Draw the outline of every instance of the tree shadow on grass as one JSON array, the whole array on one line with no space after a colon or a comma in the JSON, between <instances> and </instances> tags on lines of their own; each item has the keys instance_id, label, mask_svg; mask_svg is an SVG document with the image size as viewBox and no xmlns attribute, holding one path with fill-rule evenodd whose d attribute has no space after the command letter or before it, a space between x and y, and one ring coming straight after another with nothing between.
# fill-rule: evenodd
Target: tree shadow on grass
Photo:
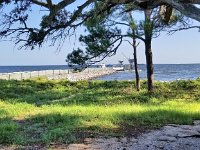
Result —
<instances>
[{"instance_id":1,"label":"tree shadow on grass","mask_svg":"<svg viewBox=\"0 0 200 150\"><path fill-rule=\"evenodd\" d=\"M90 88L87 88L81 91L81 90L77 93L70 97L64 98L59 101L60 100L52 100L49 104L72 105L105 105L128 104L126 103L133 104L138 104L136 103L143 104L148 104L150 103L156 105L161 104L167 101L179 99L185 100L185 102L198 101L200 92L199 93L199 88L198 84L194 83L187 82L181 83L184 81L177 82L171 83L173 84L167 83L161 83L157 82L155 85L155 90L153 93L149 93L145 88L146 88L146 81L141 82L141 90L142 91L138 92L134 89L134 83L129 81L108 81L102 82L93 82L90 86Z\"/></svg>"},{"instance_id":2,"label":"tree shadow on grass","mask_svg":"<svg viewBox=\"0 0 200 150\"><path fill-rule=\"evenodd\" d=\"M0 118L0 144L9 144L13 142L14 141L16 141L16 143L19 139L17 133L17 131L19 127L19 125L15 123L12 119L13 118L6 117L2 117L4 118Z\"/></svg>"},{"instance_id":3,"label":"tree shadow on grass","mask_svg":"<svg viewBox=\"0 0 200 150\"><path fill-rule=\"evenodd\" d=\"M120 129L119 131L123 133L126 136L131 136L136 135L136 136L142 133L149 131L153 129L156 129L168 124L172 124L187 125L192 124L194 120L200 120L200 114L199 112L193 113L180 112L175 110L161 110L157 109L159 110L152 110L141 112L135 113L119 113L115 114L119 119L120 120L119 125L120 125Z\"/></svg>"},{"instance_id":4,"label":"tree shadow on grass","mask_svg":"<svg viewBox=\"0 0 200 150\"><path fill-rule=\"evenodd\" d=\"M101 120L105 120L110 121L113 125L118 126L117 130L115 127L111 128L107 128L99 124L93 124L89 125L85 122L90 121L90 122L98 120L95 115L78 115L74 112L67 113L63 114L56 113L46 114L40 114L30 117L25 120L23 120L23 124L19 123L19 121L13 120L10 118L1 119L0 128L0 133L5 133L0 135L0 139L4 139L0 143L3 144L30 145L39 145L43 147L49 146L51 144L59 145L63 144L67 144L75 142L81 142L84 138L91 137L99 137L99 135L106 137L111 136L136 136L147 131L151 129L157 128L167 124L191 124L195 120L200 119L200 113L185 113L172 110L150 110L152 111L134 112L112 112L113 118L101 118ZM6 132L4 132L6 128Z\"/></svg>"},{"instance_id":5,"label":"tree shadow on grass","mask_svg":"<svg viewBox=\"0 0 200 150\"><path fill-rule=\"evenodd\" d=\"M42 114L36 115L26 119L27 120L23 120L24 124L20 124L18 120L14 122L21 126L20 127L16 132L20 136L22 140L20 142L16 140L17 138L13 140L8 144L29 145L34 145L47 146L51 144L59 145L63 144L67 144L79 141L81 141L87 137L95 137L93 136L98 134L94 132L96 130L100 131L100 127L96 126L87 127L87 126L83 124L83 121L90 120L89 116L68 114L50 113L52 114ZM1 139L1 134L0 137Z\"/></svg>"},{"instance_id":6,"label":"tree shadow on grass","mask_svg":"<svg viewBox=\"0 0 200 150\"><path fill-rule=\"evenodd\" d=\"M126 88L130 89L132 82L126 81L121 82L117 81L107 81L93 82L89 85L88 81L75 82L63 81L52 81L44 80L46 81L34 80L30 80L18 81L14 80L8 81L4 80L0 80L0 99L11 103L24 102L38 106L46 105L50 104L71 105L109 105L119 103L130 102L132 101L130 92L128 93L125 91L123 94L121 91Z\"/></svg>"},{"instance_id":7,"label":"tree shadow on grass","mask_svg":"<svg viewBox=\"0 0 200 150\"><path fill-rule=\"evenodd\" d=\"M33 116L24 120L13 120L12 118L8 118L8 117L0 119L0 144L9 145L9 144L14 145L12 144L21 145L44 145L42 146L48 145L51 143L64 144L72 142L76 140L77 140L77 134L76 130L79 129L81 130L81 120L84 119L84 116L73 115L65 114L59 114L53 113L51 114L41 114ZM83 135L78 135L83 137L85 136Z\"/></svg>"},{"instance_id":8,"label":"tree shadow on grass","mask_svg":"<svg viewBox=\"0 0 200 150\"><path fill-rule=\"evenodd\" d=\"M99 90L90 91L92 90L86 90L83 92L78 93L70 97L65 98L61 99L58 99L50 101L49 102L48 104L57 104L65 106L70 105L80 105L85 106L92 105L101 106L103 105L110 106L118 104L127 104L148 103L152 98L149 94L145 92L138 94L129 94L125 93L121 94L120 89L118 91L106 90L103 91Z\"/></svg>"},{"instance_id":9,"label":"tree shadow on grass","mask_svg":"<svg viewBox=\"0 0 200 150\"><path fill-rule=\"evenodd\" d=\"M89 83L88 81L75 82L71 82L63 80L59 81L37 80L31 80L17 81L13 80L9 81L4 80L0 80L0 99L2 100L12 102L10 103L24 102L38 106L47 105L57 104L66 106L67 105L111 105L127 103L148 103L155 99L159 100L159 103L174 99L181 99L198 101L200 93L198 89L200 84L196 81L187 82L183 81L170 83L155 83L155 93L149 93L145 90L147 85L145 80L141 82L141 92L137 92L134 88L134 82L126 81L97 81Z\"/></svg>"},{"instance_id":10,"label":"tree shadow on grass","mask_svg":"<svg viewBox=\"0 0 200 150\"><path fill-rule=\"evenodd\" d=\"M13 80L8 81L6 80L0 80L0 99L6 101L8 101L12 103L21 102L25 102L31 104L44 103L44 105L46 101L49 101L54 99L58 99L69 96L70 95L76 92L77 88L74 84L70 82L66 80L67 81L62 81L36 80L25 80L21 81Z\"/></svg>"}]
</instances>

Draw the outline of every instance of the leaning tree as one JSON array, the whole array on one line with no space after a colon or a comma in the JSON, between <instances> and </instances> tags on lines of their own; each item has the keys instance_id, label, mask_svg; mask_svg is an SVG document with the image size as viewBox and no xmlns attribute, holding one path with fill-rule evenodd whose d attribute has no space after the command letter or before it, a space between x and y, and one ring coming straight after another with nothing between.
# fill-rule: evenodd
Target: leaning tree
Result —
<instances>
[{"instance_id":1,"label":"leaning tree","mask_svg":"<svg viewBox=\"0 0 200 150\"><path fill-rule=\"evenodd\" d=\"M127 12L134 10L132 9L137 9L145 12L146 22L145 26L150 29L145 31L145 36L147 39L151 39L152 35L151 34L151 10L161 7L166 7L166 10L164 14L164 19L170 18L173 12L172 10L175 9L179 11L184 15L195 20L200 21L200 8L196 5L200 5L200 0L103 0L89 0L81 2L77 0L12 0L0 0L0 11L1 15L0 32L0 37L2 39L11 37L11 40L15 40L16 43L21 45L25 47L29 47L33 49L36 46L41 46L47 41L51 41L54 45L56 41L60 40L60 42L68 36L75 31L75 29L89 19L106 12L110 13L112 9L117 8L125 4L128 5L128 4L134 6L124 11ZM36 6L40 9L37 11L44 11L43 15L39 19L38 24L30 24L28 20L31 20L31 12L35 10ZM153 70L151 66L151 50L146 52L148 58L147 62L149 66L148 72L149 76L152 76ZM94 11L90 11L97 2L102 2L103 5ZM150 77L148 77L149 91L153 90L153 84ZM151 44L149 40L146 40L146 49L150 49Z\"/></svg>"},{"instance_id":2,"label":"leaning tree","mask_svg":"<svg viewBox=\"0 0 200 150\"><path fill-rule=\"evenodd\" d=\"M125 8L129 7L125 5L121 8L114 9L111 11L113 12L108 14L106 13L93 17L93 18L86 21L85 25L89 34L83 35L80 36L79 40L84 46L85 50L82 50L79 48L71 53L67 55L67 61L70 65L71 63L75 69L79 66L81 68L83 68L91 64L96 63L103 60L104 58L109 57L115 55L119 47L122 43L122 39L127 38L127 37L132 39L132 44L129 40L125 40L130 43L133 48L134 63L136 80L136 88L139 92L140 86L138 68L137 62L136 39L138 38L143 39L142 37L137 34L137 28L134 24L134 20L132 14L132 12L122 14L122 10L123 12ZM128 29L126 34L123 34L121 30L117 27L120 26L118 27L124 26ZM102 3L100 2L98 3L97 3L94 9L98 9L98 7L101 7ZM85 61L83 64L83 60Z\"/></svg>"},{"instance_id":3,"label":"leaning tree","mask_svg":"<svg viewBox=\"0 0 200 150\"><path fill-rule=\"evenodd\" d=\"M17 43L23 44L25 47L29 47L34 48L34 46L40 46L46 41L50 41L54 42L60 39L62 40L64 37L69 35L69 31L79 26L83 23L89 18L91 18L98 14L109 12L113 8L126 4L134 5L134 10L136 6L138 9L145 10L156 8L159 6L168 6L169 8L173 8L179 11L183 14L195 20L200 21L200 8L193 4L200 4L200 0L103 0L89 0L81 2L77 0L57 0L59 1L51 0L0 0L0 10L1 14L0 35L1 38L11 37ZM31 18L30 13L35 10L38 6L39 10L37 11L44 11L45 12L41 18L37 25L34 26L27 23ZM89 11L95 3L99 2L103 2L103 6L95 12L88 13L88 9ZM169 11L165 14L170 15L171 11ZM131 7L126 11L131 11L132 9Z\"/></svg>"},{"instance_id":4,"label":"leaning tree","mask_svg":"<svg viewBox=\"0 0 200 150\"><path fill-rule=\"evenodd\" d=\"M114 55L118 49L122 42L122 38L128 38L126 37L132 38L133 42L131 45L133 46L136 72L136 87L139 91L139 75L137 69L136 43L136 39L139 39L143 41L145 45L145 51L147 68L148 90L153 91L153 70L152 44L152 39L158 37L160 34L160 32L167 28L169 28L177 24L177 22L183 22L182 20L183 18L181 14L168 7L161 6L157 8L152 9L143 11L144 15L144 19L142 19L137 23L134 19L133 15L133 11L126 12L126 8L127 9L135 7L131 5L124 5L116 9L112 9L109 14L104 14L103 17L100 15L87 20L86 24L89 34L84 36L81 35L79 39L80 42L84 43L85 47L85 51L80 51L80 48L68 55L68 62L75 64L79 63L78 58L82 64L82 60L85 60L85 63L97 62L103 60L105 57ZM128 33L124 34L116 27L126 26L128 29ZM103 5L100 2L94 9L94 10L99 8L97 7ZM171 11L170 15L168 16L165 14L170 11ZM78 54L79 51L80 55L73 55ZM98 60L95 58L102 58ZM139 10L136 7L135 10Z\"/></svg>"}]
</instances>

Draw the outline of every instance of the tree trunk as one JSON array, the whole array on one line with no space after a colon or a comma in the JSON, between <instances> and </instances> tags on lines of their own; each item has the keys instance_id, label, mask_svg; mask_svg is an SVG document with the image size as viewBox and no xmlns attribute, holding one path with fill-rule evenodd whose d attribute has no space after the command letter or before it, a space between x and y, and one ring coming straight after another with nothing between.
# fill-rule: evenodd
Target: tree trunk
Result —
<instances>
[{"instance_id":1,"label":"tree trunk","mask_svg":"<svg viewBox=\"0 0 200 150\"><path fill-rule=\"evenodd\" d=\"M137 39L133 38L133 46L134 54L133 52L134 58L134 65L135 69L136 83L136 88L138 92L140 89L140 81L138 69L137 58L137 51L136 40Z\"/></svg>"},{"instance_id":2,"label":"tree trunk","mask_svg":"<svg viewBox=\"0 0 200 150\"><path fill-rule=\"evenodd\" d=\"M137 57L137 53L136 38L136 32L135 34L136 30L135 27L132 25L135 24L134 21L133 17L131 12L129 12L130 22L129 21L130 25L130 26L132 30L132 34L133 38L132 36L133 42L132 44L133 48L134 63L135 72L136 82L136 88L138 92L140 89L140 79L138 70Z\"/></svg>"},{"instance_id":3,"label":"tree trunk","mask_svg":"<svg viewBox=\"0 0 200 150\"><path fill-rule=\"evenodd\" d=\"M151 20L151 15L152 11L150 10L146 10L145 13L145 24L144 28L145 38L145 53L146 57L147 71L148 86L148 90L149 92L153 92L154 87L153 86L153 82L154 76L153 78L154 72L152 54L151 44L152 42L153 26L153 24Z\"/></svg>"},{"instance_id":4,"label":"tree trunk","mask_svg":"<svg viewBox=\"0 0 200 150\"><path fill-rule=\"evenodd\" d=\"M153 63L152 56L153 58L152 54L151 43L151 39L146 39L145 42L145 51L146 57L147 71L148 87L148 91L151 92L153 92L154 87L153 86L154 72Z\"/></svg>"}]
</instances>

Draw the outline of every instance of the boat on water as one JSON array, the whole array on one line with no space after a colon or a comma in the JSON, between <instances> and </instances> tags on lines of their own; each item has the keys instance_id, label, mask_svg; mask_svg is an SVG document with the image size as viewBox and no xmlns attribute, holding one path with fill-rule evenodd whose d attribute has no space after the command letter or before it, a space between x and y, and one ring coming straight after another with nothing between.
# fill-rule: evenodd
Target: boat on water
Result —
<instances>
[{"instance_id":1,"label":"boat on water","mask_svg":"<svg viewBox=\"0 0 200 150\"><path fill-rule=\"evenodd\" d=\"M113 70L118 71L124 71L124 67L113 67Z\"/></svg>"},{"instance_id":2,"label":"boat on water","mask_svg":"<svg viewBox=\"0 0 200 150\"><path fill-rule=\"evenodd\" d=\"M123 60L119 60L119 62L118 60L119 64L113 66L113 70L118 71L124 71L125 69L123 64Z\"/></svg>"}]
</instances>

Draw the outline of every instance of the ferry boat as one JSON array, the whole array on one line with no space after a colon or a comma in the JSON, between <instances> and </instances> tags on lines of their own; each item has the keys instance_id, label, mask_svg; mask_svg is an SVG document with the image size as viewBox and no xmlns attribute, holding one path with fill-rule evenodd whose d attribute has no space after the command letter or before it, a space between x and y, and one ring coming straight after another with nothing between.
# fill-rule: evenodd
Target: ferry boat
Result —
<instances>
[{"instance_id":1,"label":"ferry boat","mask_svg":"<svg viewBox=\"0 0 200 150\"><path fill-rule=\"evenodd\" d=\"M118 71L124 71L124 67L113 67L113 70Z\"/></svg>"}]
</instances>

